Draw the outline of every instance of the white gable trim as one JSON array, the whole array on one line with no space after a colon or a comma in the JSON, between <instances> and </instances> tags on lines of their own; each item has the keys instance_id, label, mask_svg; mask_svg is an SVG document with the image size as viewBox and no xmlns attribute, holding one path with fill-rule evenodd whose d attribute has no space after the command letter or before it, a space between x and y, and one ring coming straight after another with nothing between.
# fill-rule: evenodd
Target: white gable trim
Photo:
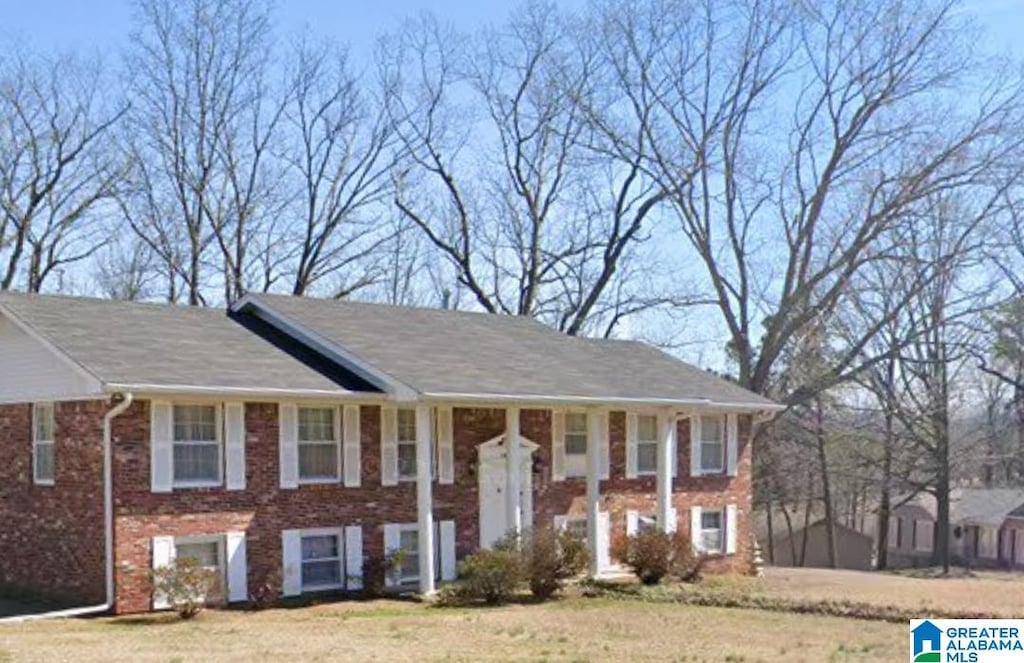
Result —
<instances>
[{"instance_id":1,"label":"white gable trim","mask_svg":"<svg viewBox=\"0 0 1024 663\"><path fill-rule=\"evenodd\" d=\"M327 356L365 380L389 393L398 401L414 401L417 397L417 391L385 372L373 366L347 350L342 346L333 342L293 321L257 298L247 295L232 305L232 312L243 312L248 311L297 340Z\"/></svg>"}]
</instances>

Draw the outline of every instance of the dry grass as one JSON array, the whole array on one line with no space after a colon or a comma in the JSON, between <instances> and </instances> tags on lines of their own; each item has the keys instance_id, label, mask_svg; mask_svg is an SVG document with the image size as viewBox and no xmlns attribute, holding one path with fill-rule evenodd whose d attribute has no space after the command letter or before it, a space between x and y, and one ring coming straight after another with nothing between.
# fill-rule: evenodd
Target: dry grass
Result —
<instances>
[{"instance_id":1,"label":"dry grass","mask_svg":"<svg viewBox=\"0 0 1024 663\"><path fill-rule=\"evenodd\" d=\"M740 578L716 581L748 585L753 590L777 596L799 599L825 599L846 600L903 607L918 610L926 616L929 607L935 607L992 613L1007 617L1024 618L1024 575L993 572L979 572L971 576L947 577L911 577L906 575L838 570L782 568L768 568L763 579Z\"/></svg>"},{"instance_id":2,"label":"dry grass","mask_svg":"<svg viewBox=\"0 0 1024 663\"><path fill-rule=\"evenodd\" d=\"M400 602L342 603L306 608L248 613L236 611L205 612L192 622L178 622L165 615L130 618L40 622L0 628L0 661L113 660L152 661L320 660L371 661L779 661L872 661L896 659L905 652L906 630L903 626L824 617L586 599L568 599L550 604L483 609L441 609Z\"/></svg>"}]
</instances>

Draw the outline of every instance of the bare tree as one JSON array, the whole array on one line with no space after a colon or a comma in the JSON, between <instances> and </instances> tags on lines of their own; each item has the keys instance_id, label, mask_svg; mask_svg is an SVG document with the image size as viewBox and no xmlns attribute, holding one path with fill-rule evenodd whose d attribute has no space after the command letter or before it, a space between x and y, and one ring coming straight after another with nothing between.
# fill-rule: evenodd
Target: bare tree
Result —
<instances>
[{"instance_id":1,"label":"bare tree","mask_svg":"<svg viewBox=\"0 0 1024 663\"><path fill-rule=\"evenodd\" d=\"M986 69L974 54L968 34L948 3L828 2L809 5L773 1L681 3L668 0L606 7L601 38L610 53L618 53L620 101L609 139L624 160L634 159L642 136L647 152L645 167L671 193L681 227L715 297L739 383L761 393L774 392L785 371L786 347L804 334L804 330L834 315L861 268L893 252L891 229L937 193L978 184L1018 149L1020 136L1009 132L1020 112L1020 78ZM876 359L862 351L886 320L877 320L829 357L829 365L808 384L791 384L779 396L789 403L805 402L824 389L845 381Z\"/></svg>"},{"instance_id":2,"label":"bare tree","mask_svg":"<svg viewBox=\"0 0 1024 663\"><path fill-rule=\"evenodd\" d=\"M103 73L98 63L84 62L73 57L49 59L22 54L12 56L9 61L0 61L0 291L19 286L32 293L42 290L48 278L58 271L91 257L108 239L113 230L102 221L102 211L109 210L122 173L109 141L112 128L121 117L122 110L108 107L102 102Z\"/></svg>"},{"instance_id":3,"label":"bare tree","mask_svg":"<svg viewBox=\"0 0 1024 663\"><path fill-rule=\"evenodd\" d=\"M669 295L633 289L621 270L646 235L649 218L663 197L638 168L620 171L596 150L587 116L599 92L592 77L595 57L581 29L551 5L535 3L524 6L501 28L485 31L475 39L464 38L431 18L407 24L401 33L383 42L384 70L393 87L388 106L410 159L394 201L398 209L419 228L454 271L459 286L485 311L538 317L571 334L596 331L599 324L608 335L624 318L670 300Z\"/></svg>"}]
</instances>

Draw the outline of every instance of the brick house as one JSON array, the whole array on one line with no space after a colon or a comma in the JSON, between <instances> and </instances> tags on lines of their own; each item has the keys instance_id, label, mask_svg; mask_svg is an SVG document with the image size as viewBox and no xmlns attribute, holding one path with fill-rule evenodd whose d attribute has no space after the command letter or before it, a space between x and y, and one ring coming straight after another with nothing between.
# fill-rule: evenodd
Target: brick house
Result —
<instances>
[{"instance_id":1,"label":"brick house","mask_svg":"<svg viewBox=\"0 0 1024 663\"><path fill-rule=\"evenodd\" d=\"M365 560L400 549L407 552L394 582L426 593L455 576L457 560L510 532L546 525L578 529L588 542L592 576L614 570L608 544L616 536L650 526L685 532L697 549L716 554L712 570L746 572L750 569L751 431L756 419L778 408L774 403L640 343L572 338L517 317L260 295L245 297L229 311L64 297L0 294L0 536L0 583L122 614L162 607L150 588L149 572L179 556L193 556L222 574L229 601L246 601L255 587L275 585L286 595L360 588Z\"/></svg>"}]
</instances>

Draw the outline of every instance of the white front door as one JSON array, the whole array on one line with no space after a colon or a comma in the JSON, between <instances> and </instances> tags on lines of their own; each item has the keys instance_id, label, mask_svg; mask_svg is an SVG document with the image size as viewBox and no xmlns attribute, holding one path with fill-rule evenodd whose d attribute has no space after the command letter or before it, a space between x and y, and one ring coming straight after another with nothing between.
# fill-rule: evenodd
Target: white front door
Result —
<instances>
[{"instance_id":1,"label":"white front door","mask_svg":"<svg viewBox=\"0 0 1024 663\"><path fill-rule=\"evenodd\" d=\"M483 444L478 448L479 458L478 470L479 484L479 523L481 548L488 549L507 534L510 528L507 519L505 496L506 486L506 458L504 440L502 436L499 443L491 442ZM532 525L533 518L532 507L532 453L534 449L528 444L520 443L520 454L522 458L519 501L522 517L522 528L529 529Z\"/></svg>"}]
</instances>

